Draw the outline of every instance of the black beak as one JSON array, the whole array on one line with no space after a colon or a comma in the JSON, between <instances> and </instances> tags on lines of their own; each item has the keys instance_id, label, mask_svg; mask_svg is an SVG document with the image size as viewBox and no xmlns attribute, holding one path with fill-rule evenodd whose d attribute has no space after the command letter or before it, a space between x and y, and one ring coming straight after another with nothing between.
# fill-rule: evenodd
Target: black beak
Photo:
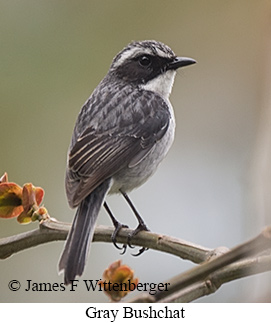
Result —
<instances>
[{"instance_id":1,"label":"black beak","mask_svg":"<svg viewBox=\"0 0 271 323\"><path fill-rule=\"evenodd\" d=\"M168 64L167 69L168 70L177 70L179 68L190 65L195 64L196 62L194 59L185 57L176 57L173 61Z\"/></svg>"}]
</instances>

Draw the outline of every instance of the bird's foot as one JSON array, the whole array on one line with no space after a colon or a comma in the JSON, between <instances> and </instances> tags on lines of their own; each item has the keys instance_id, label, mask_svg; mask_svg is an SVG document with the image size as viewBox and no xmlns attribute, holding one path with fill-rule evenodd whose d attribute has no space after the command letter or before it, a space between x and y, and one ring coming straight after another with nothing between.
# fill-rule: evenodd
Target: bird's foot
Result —
<instances>
[{"instance_id":1,"label":"bird's foot","mask_svg":"<svg viewBox=\"0 0 271 323\"><path fill-rule=\"evenodd\" d=\"M132 238L140 232L143 231L150 231L144 222L140 222L135 230L134 230L128 235L128 239L127 243L130 248L134 248L135 247L131 245L131 242ZM142 254L144 252L150 248L141 247L138 252L139 253L133 254L131 255L135 256L138 256ZM127 246L126 247L127 249Z\"/></svg>"},{"instance_id":2,"label":"bird's foot","mask_svg":"<svg viewBox=\"0 0 271 323\"><path fill-rule=\"evenodd\" d=\"M121 255L122 255L126 252L127 248L127 244L123 244L121 247L117 245L116 240L117 236L119 232L122 228L128 228L128 226L120 223L121 222L115 221L114 224L115 229L111 237L113 244L118 250L122 250Z\"/></svg>"}]
</instances>

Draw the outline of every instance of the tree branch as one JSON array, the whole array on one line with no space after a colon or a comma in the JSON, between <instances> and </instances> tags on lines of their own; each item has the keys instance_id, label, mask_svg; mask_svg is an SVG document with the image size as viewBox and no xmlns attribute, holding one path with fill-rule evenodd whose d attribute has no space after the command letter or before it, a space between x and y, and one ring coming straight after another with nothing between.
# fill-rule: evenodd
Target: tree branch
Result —
<instances>
[{"instance_id":1,"label":"tree branch","mask_svg":"<svg viewBox=\"0 0 271 323\"><path fill-rule=\"evenodd\" d=\"M257 257L251 258L236 262L216 271L208 276L204 281L200 281L163 298L158 302L190 302L201 297L214 293L225 283L238 279L252 275L262 273L267 271L271 271L271 255L265 255Z\"/></svg>"},{"instance_id":2,"label":"tree branch","mask_svg":"<svg viewBox=\"0 0 271 323\"><path fill-rule=\"evenodd\" d=\"M169 302L176 301L187 302L208 294L213 293L224 283L246 276L271 270L271 227L266 227L259 236L234 248L228 252L219 256L214 256L214 258L199 265L167 281L167 283L170 283L168 291L157 292L156 295L151 298L148 297L148 302ZM146 299L146 295L140 295L132 301L135 302L140 302ZM263 252L265 254L253 258L251 257Z\"/></svg>"},{"instance_id":3,"label":"tree branch","mask_svg":"<svg viewBox=\"0 0 271 323\"><path fill-rule=\"evenodd\" d=\"M153 296L146 294L141 294L132 301L135 302L169 302L176 301L187 302L209 294L214 292L223 284L232 280L258 273L271 270L271 226L265 228L259 236L230 250L224 247L217 248L213 250L179 239L151 232L143 231L133 237L131 243L137 246L148 248L168 253L191 261L200 265L193 268L167 281L170 285L167 291L159 291ZM20 251L48 242L61 240L65 240L70 228L70 224L59 222L54 219L50 218L40 222L39 228L28 232L19 234L11 237L0 239L0 259L4 259ZM111 238L114 228L103 226L96 226L93 242L111 242ZM133 231L130 229L122 228L117 237L117 243L127 243L128 235Z\"/></svg>"},{"instance_id":4,"label":"tree branch","mask_svg":"<svg viewBox=\"0 0 271 323\"><path fill-rule=\"evenodd\" d=\"M48 220L41 222L39 228L28 232L5 238L0 239L0 259L4 259L19 251L52 241L65 240L70 228L70 224L57 221L52 218L48 219ZM172 254L191 261L195 263L199 263L210 258L215 251L183 240L151 232L143 231L131 239L131 243L137 246L144 247ZM96 226L93 242L112 242L111 237L114 231L114 227ZM124 228L119 233L117 237L117 243L127 243L128 236L133 230Z\"/></svg>"},{"instance_id":5,"label":"tree branch","mask_svg":"<svg viewBox=\"0 0 271 323\"><path fill-rule=\"evenodd\" d=\"M216 292L223 284L234 280L252 275L261 273L271 271L271 255L264 255L259 257L244 259L246 260L239 261L225 267L215 272L203 280L193 284L174 293L168 293L164 295L165 297L161 298L158 302L168 303L175 302L180 303L184 303L191 302L199 298ZM148 293L143 292L129 302L145 303L157 302L157 298L148 294Z\"/></svg>"}]
</instances>

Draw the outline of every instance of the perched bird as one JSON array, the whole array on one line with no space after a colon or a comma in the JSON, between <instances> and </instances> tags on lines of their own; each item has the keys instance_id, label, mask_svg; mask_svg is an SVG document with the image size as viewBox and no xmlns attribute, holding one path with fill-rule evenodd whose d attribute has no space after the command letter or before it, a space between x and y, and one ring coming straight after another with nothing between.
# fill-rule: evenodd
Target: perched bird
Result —
<instances>
[{"instance_id":1,"label":"perched bird","mask_svg":"<svg viewBox=\"0 0 271 323\"><path fill-rule=\"evenodd\" d=\"M132 236L143 230L148 229L126 193L143 184L154 172L167 153L173 141L175 125L174 113L169 98L177 69L195 63L192 58L177 57L171 49L163 43L155 41L138 41L131 43L115 56L107 74L93 92L82 108L76 122L69 149L66 173L66 190L68 201L70 206L77 209L59 264L59 270L64 272L64 281L66 285L78 275L82 275L84 268L89 247L92 240L96 221L100 209L103 203L113 222L115 229L112 239L115 245L117 232L123 227L114 217L108 206L104 201L107 194L120 193L124 196L134 212L139 222L138 227L133 231Z\"/></svg>"}]
</instances>

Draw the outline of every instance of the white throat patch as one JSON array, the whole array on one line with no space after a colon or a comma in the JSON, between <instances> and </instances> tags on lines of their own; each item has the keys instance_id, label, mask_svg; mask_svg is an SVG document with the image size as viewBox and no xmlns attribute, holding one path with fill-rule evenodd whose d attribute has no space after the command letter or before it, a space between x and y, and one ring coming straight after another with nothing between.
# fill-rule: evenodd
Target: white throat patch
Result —
<instances>
[{"instance_id":1,"label":"white throat patch","mask_svg":"<svg viewBox=\"0 0 271 323\"><path fill-rule=\"evenodd\" d=\"M176 71L174 70L170 70L166 72L165 72L151 80L145 84L139 86L143 89L151 91L156 93L162 96L163 98L168 99L172 89L176 73Z\"/></svg>"}]
</instances>

